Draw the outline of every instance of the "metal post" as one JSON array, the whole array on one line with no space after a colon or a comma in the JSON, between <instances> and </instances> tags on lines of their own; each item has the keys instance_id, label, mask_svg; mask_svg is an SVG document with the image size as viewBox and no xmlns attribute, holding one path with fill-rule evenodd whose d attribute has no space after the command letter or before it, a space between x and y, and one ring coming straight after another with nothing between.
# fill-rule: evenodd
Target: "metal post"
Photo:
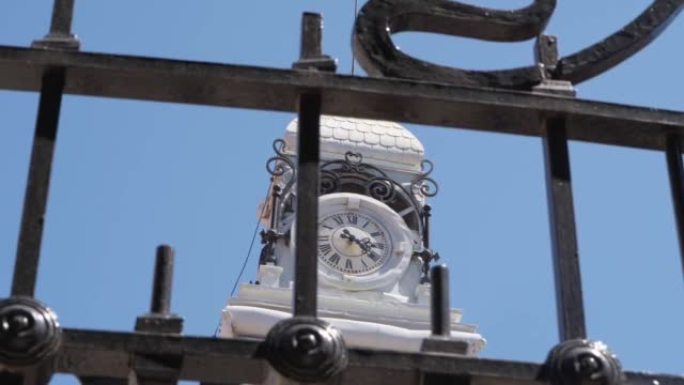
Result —
<instances>
[{"instance_id":1,"label":"metal post","mask_svg":"<svg viewBox=\"0 0 684 385\"><path fill-rule=\"evenodd\" d=\"M156 257L155 271L150 309L151 313L164 314L170 314L171 302L172 284L174 264L174 253L172 248L167 245L161 245L157 248Z\"/></svg>"},{"instance_id":2,"label":"metal post","mask_svg":"<svg viewBox=\"0 0 684 385\"><path fill-rule=\"evenodd\" d=\"M135 331L142 332L181 334L183 326L183 319L175 314L171 314L171 303L174 263L175 254L173 248L167 245L159 245L156 250L155 271L153 280L150 310L147 314L137 317L135 327Z\"/></svg>"},{"instance_id":3,"label":"metal post","mask_svg":"<svg viewBox=\"0 0 684 385\"><path fill-rule=\"evenodd\" d=\"M680 257L682 261L682 267L684 273L684 170L682 156L682 150L680 138L677 134L670 134L667 138L666 156L672 196L674 213L677 226L677 231L680 249Z\"/></svg>"},{"instance_id":4,"label":"metal post","mask_svg":"<svg viewBox=\"0 0 684 385\"><path fill-rule=\"evenodd\" d=\"M320 14L305 12L302 18L302 31L300 39L300 59L306 59L317 58L322 55L322 17Z\"/></svg>"},{"instance_id":5,"label":"metal post","mask_svg":"<svg viewBox=\"0 0 684 385\"><path fill-rule=\"evenodd\" d=\"M425 248L430 249L430 225L431 209L431 205L425 204L423 208L423 243Z\"/></svg>"},{"instance_id":6,"label":"metal post","mask_svg":"<svg viewBox=\"0 0 684 385\"><path fill-rule=\"evenodd\" d=\"M569 156L565 120L561 118L551 118L544 121L545 134L543 138L545 157L546 179L555 281L557 313L560 340L586 338L583 302L573 203Z\"/></svg>"},{"instance_id":7,"label":"metal post","mask_svg":"<svg viewBox=\"0 0 684 385\"><path fill-rule=\"evenodd\" d=\"M15 296L33 296L37 277L41 244L49 187L51 169L58 126L65 76L64 69L47 70L43 77L36 125L35 129L21 224L11 293Z\"/></svg>"},{"instance_id":8,"label":"metal post","mask_svg":"<svg viewBox=\"0 0 684 385\"><path fill-rule=\"evenodd\" d=\"M298 61L293 64L293 68L297 69L327 71L334 72L337 67L337 61L322 53L322 18L320 14L306 12L303 14L301 28L300 53L300 57Z\"/></svg>"},{"instance_id":9,"label":"metal post","mask_svg":"<svg viewBox=\"0 0 684 385\"><path fill-rule=\"evenodd\" d=\"M281 187L273 183L272 191L271 210L270 226L270 230L275 230L277 225L277 221L279 220L279 202Z\"/></svg>"},{"instance_id":10,"label":"metal post","mask_svg":"<svg viewBox=\"0 0 684 385\"><path fill-rule=\"evenodd\" d=\"M180 335L183 327L183 319L171 313L171 300L174 259L174 249L167 245L159 245L156 251L155 272L153 281L150 313L136 318L135 332L174 335ZM183 360L183 354L178 352L167 354L148 353L144 354L135 352L130 358L130 383L142 385L171 385L177 383ZM91 377L88 384L97 385L106 383L103 378ZM120 382L112 382L111 385L120 385Z\"/></svg>"},{"instance_id":11,"label":"metal post","mask_svg":"<svg viewBox=\"0 0 684 385\"><path fill-rule=\"evenodd\" d=\"M433 336L450 336L451 331L450 324L449 282L449 275L447 266L443 264L432 267L431 278L432 283L431 292L431 330Z\"/></svg>"},{"instance_id":12,"label":"metal post","mask_svg":"<svg viewBox=\"0 0 684 385\"><path fill-rule=\"evenodd\" d=\"M49 33L41 39L35 41L31 44L34 48L78 50L80 46L79 40L75 35L71 33L71 28L73 16L74 4L74 0L54 0L50 29Z\"/></svg>"},{"instance_id":13,"label":"metal post","mask_svg":"<svg viewBox=\"0 0 684 385\"><path fill-rule=\"evenodd\" d=\"M299 98L298 139L297 195L296 240L295 251L296 259L295 263L294 316L316 316L317 298L317 271L318 267L317 256L318 211L319 175L319 144L321 101L320 94L310 93L304 93Z\"/></svg>"},{"instance_id":14,"label":"metal post","mask_svg":"<svg viewBox=\"0 0 684 385\"><path fill-rule=\"evenodd\" d=\"M74 0L54 0L50 29L50 34L58 34L69 35L71 32L74 4Z\"/></svg>"}]
</instances>

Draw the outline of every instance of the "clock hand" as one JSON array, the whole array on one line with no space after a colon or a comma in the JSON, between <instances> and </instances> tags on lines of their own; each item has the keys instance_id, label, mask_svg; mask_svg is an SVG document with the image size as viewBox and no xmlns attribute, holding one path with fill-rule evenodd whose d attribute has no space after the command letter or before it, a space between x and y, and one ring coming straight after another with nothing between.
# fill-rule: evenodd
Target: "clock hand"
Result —
<instances>
[{"instance_id":1,"label":"clock hand","mask_svg":"<svg viewBox=\"0 0 684 385\"><path fill-rule=\"evenodd\" d=\"M340 238L346 239L350 242L354 242L358 243L359 242L357 238L352 234L351 235L350 231L346 228L342 230L342 235L341 233Z\"/></svg>"},{"instance_id":2,"label":"clock hand","mask_svg":"<svg viewBox=\"0 0 684 385\"><path fill-rule=\"evenodd\" d=\"M372 248L377 246L371 242L370 238L366 237L362 239L360 239L353 235L347 228L342 230L342 234L340 234L340 238L346 239L350 242L356 243L362 249L363 253L369 254Z\"/></svg>"},{"instance_id":3,"label":"clock hand","mask_svg":"<svg viewBox=\"0 0 684 385\"><path fill-rule=\"evenodd\" d=\"M365 253L370 254L372 248L374 247L378 248L376 244L372 243L370 238L366 237L367 238L363 238L360 242L357 242L364 252Z\"/></svg>"}]
</instances>

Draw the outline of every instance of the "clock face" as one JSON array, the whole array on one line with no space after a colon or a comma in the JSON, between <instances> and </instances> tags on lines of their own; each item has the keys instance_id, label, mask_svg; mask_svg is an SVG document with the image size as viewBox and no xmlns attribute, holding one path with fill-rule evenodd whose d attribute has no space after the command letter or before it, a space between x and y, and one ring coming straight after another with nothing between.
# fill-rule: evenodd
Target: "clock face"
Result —
<instances>
[{"instance_id":1,"label":"clock face","mask_svg":"<svg viewBox=\"0 0 684 385\"><path fill-rule=\"evenodd\" d=\"M371 273L377 270L387 262L392 254L393 244L390 233L378 220L354 210L346 210L333 213L322 217L319 222L318 239L318 260L333 269L347 275L362 275Z\"/></svg>"},{"instance_id":2,"label":"clock face","mask_svg":"<svg viewBox=\"0 0 684 385\"><path fill-rule=\"evenodd\" d=\"M318 236L317 245L319 281L321 285L349 291L356 291L387 288L395 284L405 273L411 261L414 250L412 246L419 240L406 225L402 217L385 204L368 196L346 192L324 194L319 199ZM296 227L293 221L291 230L292 238L296 239L295 233Z\"/></svg>"}]
</instances>

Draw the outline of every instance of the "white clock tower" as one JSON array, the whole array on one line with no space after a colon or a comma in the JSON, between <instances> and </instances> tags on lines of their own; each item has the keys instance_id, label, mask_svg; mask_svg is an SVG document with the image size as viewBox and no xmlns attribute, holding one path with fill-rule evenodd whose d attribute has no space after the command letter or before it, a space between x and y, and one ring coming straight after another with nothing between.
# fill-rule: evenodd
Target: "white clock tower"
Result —
<instances>
[{"instance_id":1,"label":"white clock tower","mask_svg":"<svg viewBox=\"0 0 684 385\"><path fill-rule=\"evenodd\" d=\"M429 223L430 209L425 200L437 193L437 184L429 177L433 165L425 159L423 146L410 131L397 123L331 116L320 116L320 156L321 160L318 243L318 269L319 273L318 316L341 330L347 346L353 347L407 351L423 350L423 342L430 334L429 279L427 274L429 263L439 257L429 248ZM230 299L222 314L219 336L263 338L275 323L291 316L294 263L294 221L296 214L296 168L297 120L288 125L284 138L274 141L275 156L267 161L267 168L272 175L271 196L259 209L262 224L269 230L262 232L263 248L256 282L241 285L238 294ZM464 354L476 355L485 343L474 326L460 323L461 312L451 309L451 337L464 343Z\"/></svg>"}]
</instances>

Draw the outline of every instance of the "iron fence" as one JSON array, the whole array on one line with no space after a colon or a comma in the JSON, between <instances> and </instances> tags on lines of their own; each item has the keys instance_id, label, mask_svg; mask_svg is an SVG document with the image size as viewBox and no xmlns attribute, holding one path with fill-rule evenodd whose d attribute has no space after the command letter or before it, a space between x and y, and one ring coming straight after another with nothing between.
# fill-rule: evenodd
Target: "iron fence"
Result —
<instances>
[{"instance_id":1,"label":"iron fence","mask_svg":"<svg viewBox=\"0 0 684 385\"><path fill-rule=\"evenodd\" d=\"M568 142L572 140L663 151L666 155L681 251L684 257L684 175L681 152L684 135L684 113L575 99L571 84L603 72L645 46L682 8L684 1L654 1L647 11L622 30L631 40L617 34L573 56L559 59L551 36L538 38L538 66L490 75L434 67L430 73L416 72L411 61L385 49L384 22L399 30L423 30L465 35L445 14L459 8L446 1L419 2L414 0L370 1L357 17L356 46L364 66L388 77L368 78L334 74L334 61L321 52L320 15L304 14L300 60L289 70L80 52L78 42L70 32L74 0L56 0L49 34L30 48L0 46L0 89L41 93L10 299L0 301L0 384L45 384L53 372L74 374L85 384L122 384L130 380L145 384L168 384L187 378L209 384L263 383L277 373L296 380L345 384L367 383L489 385L506 383L570 385L581 384L684 385L684 376L623 372L614 356L602 344L587 341L575 226ZM172 251L164 246L159 250L151 312L139 318L133 333L63 329L56 325L54 313L33 299L62 95L66 94L297 112L299 116L296 272L293 321L270 333L266 341L181 337L182 322L169 314L169 294L171 289ZM317 264L316 259L317 205L319 178L319 118L322 113L540 137L544 144L560 343L552 349L546 362L540 364L463 357L450 352L449 342L433 344L435 350L416 354L343 348L337 335L316 319ZM491 40L514 40L540 34L555 2L538 0L521 12L482 15L475 8L460 21L485 23L481 33ZM307 327L326 341L315 365L296 355L282 354L293 327ZM433 272L433 332L439 341L448 307L448 281L439 266ZM409 6L418 7L412 15L405 14Z\"/></svg>"}]
</instances>

